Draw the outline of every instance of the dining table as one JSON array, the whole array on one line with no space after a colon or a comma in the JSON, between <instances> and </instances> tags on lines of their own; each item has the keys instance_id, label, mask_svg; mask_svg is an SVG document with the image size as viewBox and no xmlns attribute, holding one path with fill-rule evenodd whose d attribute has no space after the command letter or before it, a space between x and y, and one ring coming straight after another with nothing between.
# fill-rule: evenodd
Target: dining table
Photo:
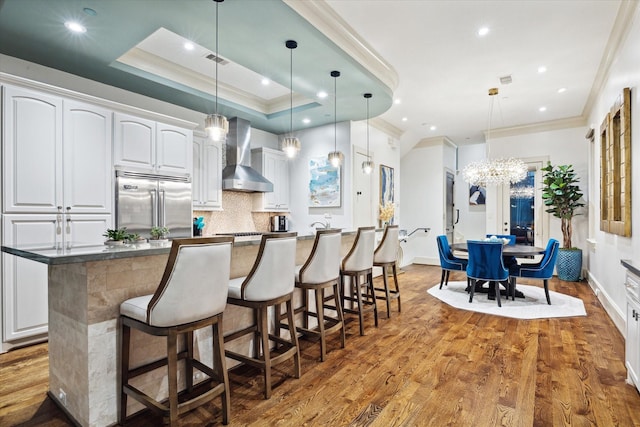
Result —
<instances>
[{"instance_id":1,"label":"dining table","mask_svg":"<svg viewBox=\"0 0 640 427\"><path fill-rule=\"evenodd\" d=\"M502 253L503 257L529 258L529 259L535 256L544 254L545 250L546 249L530 245L518 244L512 245L507 244L503 245ZM460 242L458 243L454 243L450 245L451 250L455 252L455 251L468 253L468 247L466 242ZM474 292L478 292L489 293L490 289L482 287L486 281L477 280ZM509 280L500 283L505 287L505 295L509 296ZM523 293L515 289L515 296L521 298L525 297Z\"/></svg>"}]
</instances>

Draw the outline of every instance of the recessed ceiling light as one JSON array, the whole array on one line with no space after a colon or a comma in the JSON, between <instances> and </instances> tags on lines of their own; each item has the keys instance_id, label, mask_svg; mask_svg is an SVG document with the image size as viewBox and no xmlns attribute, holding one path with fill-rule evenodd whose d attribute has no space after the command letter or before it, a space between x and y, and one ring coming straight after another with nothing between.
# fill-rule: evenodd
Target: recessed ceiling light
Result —
<instances>
[{"instance_id":1,"label":"recessed ceiling light","mask_svg":"<svg viewBox=\"0 0 640 427\"><path fill-rule=\"evenodd\" d=\"M488 27L481 27L480 29L479 27L477 34L482 37L488 34L490 30Z\"/></svg>"},{"instance_id":2,"label":"recessed ceiling light","mask_svg":"<svg viewBox=\"0 0 640 427\"><path fill-rule=\"evenodd\" d=\"M66 21L65 23L65 27L71 31L75 33L85 33L86 31L86 27L75 21Z\"/></svg>"},{"instance_id":3,"label":"recessed ceiling light","mask_svg":"<svg viewBox=\"0 0 640 427\"><path fill-rule=\"evenodd\" d=\"M538 69L538 73L545 73L547 70L548 69L544 66L539 66Z\"/></svg>"},{"instance_id":4,"label":"recessed ceiling light","mask_svg":"<svg viewBox=\"0 0 640 427\"><path fill-rule=\"evenodd\" d=\"M193 43L189 41L186 41L183 46L185 50L191 51L194 50L195 47Z\"/></svg>"},{"instance_id":5,"label":"recessed ceiling light","mask_svg":"<svg viewBox=\"0 0 640 427\"><path fill-rule=\"evenodd\" d=\"M262 77L261 84L265 86L266 86L270 84L270 79L269 79L265 77L263 79Z\"/></svg>"},{"instance_id":6,"label":"recessed ceiling light","mask_svg":"<svg viewBox=\"0 0 640 427\"><path fill-rule=\"evenodd\" d=\"M563 93L566 92L567 88L563 87L561 88L559 88L557 92L559 93Z\"/></svg>"},{"instance_id":7,"label":"recessed ceiling light","mask_svg":"<svg viewBox=\"0 0 640 427\"><path fill-rule=\"evenodd\" d=\"M407 117L403 117L402 120L404 122L406 122L408 120Z\"/></svg>"},{"instance_id":8,"label":"recessed ceiling light","mask_svg":"<svg viewBox=\"0 0 640 427\"><path fill-rule=\"evenodd\" d=\"M317 97L322 99L327 97L328 96L327 92L323 91L321 91L317 93Z\"/></svg>"},{"instance_id":9,"label":"recessed ceiling light","mask_svg":"<svg viewBox=\"0 0 640 427\"><path fill-rule=\"evenodd\" d=\"M547 110L547 108L543 106L544 107L540 107L539 110L541 112L543 112Z\"/></svg>"},{"instance_id":10,"label":"recessed ceiling light","mask_svg":"<svg viewBox=\"0 0 640 427\"><path fill-rule=\"evenodd\" d=\"M96 16L97 14L97 12L93 9L86 7L84 9L83 7L83 12L88 15L92 16Z\"/></svg>"},{"instance_id":11,"label":"recessed ceiling light","mask_svg":"<svg viewBox=\"0 0 640 427\"><path fill-rule=\"evenodd\" d=\"M430 130L433 131L437 129L438 128L434 125L432 125L431 127L430 125Z\"/></svg>"},{"instance_id":12,"label":"recessed ceiling light","mask_svg":"<svg viewBox=\"0 0 640 427\"><path fill-rule=\"evenodd\" d=\"M305 124L308 124L312 121L308 118L305 118L301 121Z\"/></svg>"},{"instance_id":13,"label":"recessed ceiling light","mask_svg":"<svg viewBox=\"0 0 640 427\"><path fill-rule=\"evenodd\" d=\"M399 105L397 104L401 104L401 99L395 99L394 102L394 104Z\"/></svg>"}]
</instances>

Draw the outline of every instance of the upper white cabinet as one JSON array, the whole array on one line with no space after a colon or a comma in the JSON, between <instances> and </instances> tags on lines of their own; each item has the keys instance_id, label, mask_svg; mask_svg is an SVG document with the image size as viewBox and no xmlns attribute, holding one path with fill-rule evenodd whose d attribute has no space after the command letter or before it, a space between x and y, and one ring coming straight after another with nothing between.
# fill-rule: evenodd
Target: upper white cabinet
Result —
<instances>
[{"instance_id":1,"label":"upper white cabinet","mask_svg":"<svg viewBox=\"0 0 640 427\"><path fill-rule=\"evenodd\" d=\"M203 210L213 210L220 209L222 205L221 173L222 171L222 144L206 138L193 137L193 178L192 182L193 208Z\"/></svg>"},{"instance_id":2,"label":"upper white cabinet","mask_svg":"<svg viewBox=\"0 0 640 427\"><path fill-rule=\"evenodd\" d=\"M3 91L3 211L8 212L54 212L63 204L62 195L62 123L62 99L27 89L9 86L4 86Z\"/></svg>"},{"instance_id":3,"label":"upper white cabinet","mask_svg":"<svg viewBox=\"0 0 640 427\"><path fill-rule=\"evenodd\" d=\"M289 211L289 166L286 155L281 151L264 147L252 150L252 167L267 179L273 183L273 192L259 193L254 197L254 211L271 211L276 212L285 211Z\"/></svg>"},{"instance_id":4,"label":"upper white cabinet","mask_svg":"<svg viewBox=\"0 0 640 427\"><path fill-rule=\"evenodd\" d=\"M191 174L192 170L192 140L193 136L191 130L165 124L122 113L115 113L114 120L114 165L154 173L166 173Z\"/></svg>"},{"instance_id":5,"label":"upper white cabinet","mask_svg":"<svg viewBox=\"0 0 640 427\"><path fill-rule=\"evenodd\" d=\"M3 148L4 182L3 189L4 213L47 213L63 211L73 213L110 213L112 205L111 168L112 113L104 108L17 87L6 86L3 93L4 119L4 141Z\"/></svg>"}]
</instances>

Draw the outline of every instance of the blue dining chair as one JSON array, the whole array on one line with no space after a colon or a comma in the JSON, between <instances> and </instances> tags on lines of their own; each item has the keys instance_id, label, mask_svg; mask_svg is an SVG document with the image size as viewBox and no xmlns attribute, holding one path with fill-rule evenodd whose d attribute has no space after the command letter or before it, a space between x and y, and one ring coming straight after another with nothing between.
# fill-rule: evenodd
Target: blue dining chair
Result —
<instances>
[{"instance_id":1,"label":"blue dining chair","mask_svg":"<svg viewBox=\"0 0 640 427\"><path fill-rule=\"evenodd\" d=\"M467 244L469 256L469 260L467 268L467 275L471 282L469 303L471 303L473 299L476 281L481 280L489 282L489 288L494 284L497 303L501 308L500 291L500 282L507 281L509 277L509 271L504 267L502 253L503 246L502 242L496 242L474 241L469 240Z\"/></svg>"},{"instance_id":2,"label":"blue dining chair","mask_svg":"<svg viewBox=\"0 0 640 427\"><path fill-rule=\"evenodd\" d=\"M440 285L439 289L442 289L443 284L448 285L450 271L466 271L468 260L456 257L452 254L446 235L441 235L436 238L437 242L442 273Z\"/></svg>"},{"instance_id":3,"label":"blue dining chair","mask_svg":"<svg viewBox=\"0 0 640 427\"><path fill-rule=\"evenodd\" d=\"M511 245L516 245L517 237L516 235L511 235L491 234L486 234L487 239L493 236L502 239L509 239L508 245L513 246ZM505 256L503 259L503 263L508 270L512 266L517 264L517 259L513 256Z\"/></svg>"},{"instance_id":4,"label":"blue dining chair","mask_svg":"<svg viewBox=\"0 0 640 427\"><path fill-rule=\"evenodd\" d=\"M542 260L538 263L526 263L518 265L514 265L509 268L509 272L512 292L512 300L515 293L515 277L543 279L545 293L548 305L551 305L548 287L548 280L552 278L558 252L559 246L559 242L555 239L550 239L544 252Z\"/></svg>"}]
</instances>

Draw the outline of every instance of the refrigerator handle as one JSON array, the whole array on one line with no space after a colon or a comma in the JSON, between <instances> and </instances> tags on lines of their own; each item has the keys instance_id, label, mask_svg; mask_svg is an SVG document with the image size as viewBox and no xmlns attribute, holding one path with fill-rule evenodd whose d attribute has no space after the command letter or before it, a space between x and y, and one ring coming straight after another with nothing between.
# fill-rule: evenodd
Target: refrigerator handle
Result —
<instances>
[{"instance_id":1,"label":"refrigerator handle","mask_svg":"<svg viewBox=\"0 0 640 427\"><path fill-rule=\"evenodd\" d=\"M152 213L152 226L154 227L158 226L158 213L157 194L157 190L150 190L151 197Z\"/></svg>"},{"instance_id":2,"label":"refrigerator handle","mask_svg":"<svg viewBox=\"0 0 640 427\"><path fill-rule=\"evenodd\" d=\"M165 227L166 225L165 221L166 221L165 200L165 190L161 190L159 191L160 195L160 211L159 222L161 227Z\"/></svg>"}]
</instances>

